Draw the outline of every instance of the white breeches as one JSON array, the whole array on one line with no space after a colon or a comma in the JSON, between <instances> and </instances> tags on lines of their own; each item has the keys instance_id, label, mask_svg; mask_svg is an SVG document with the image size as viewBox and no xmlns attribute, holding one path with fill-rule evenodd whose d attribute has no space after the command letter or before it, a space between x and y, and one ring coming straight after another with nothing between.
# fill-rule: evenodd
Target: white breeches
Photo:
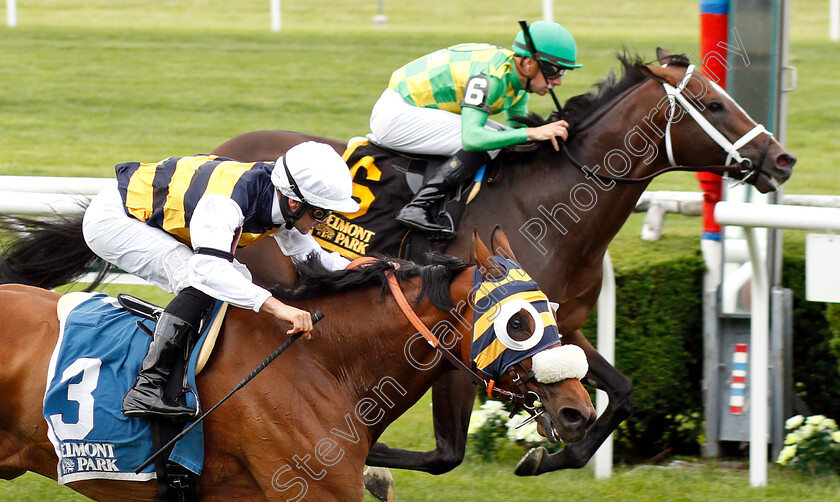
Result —
<instances>
[{"instance_id":1,"label":"white breeches","mask_svg":"<svg viewBox=\"0 0 840 502\"><path fill-rule=\"evenodd\" d=\"M388 148L407 153L450 156L462 150L461 131L461 115L439 109L414 106L406 102L399 93L389 88L384 91L373 107L370 119L371 134L367 136L371 141ZM495 130L505 129L506 126L488 119L485 128ZM493 158L499 151L489 152Z\"/></svg>"},{"instance_id":2,"label":"white breeches","mask_svg":"<svg viewBox=\"0 0 840 502\"><path fill-rule=\"evenodd\" d=\"M190 285L188 274L188 262L193 255L192 249L160 229L148 225L126 214L119 192L116 188L106 188L95 196L85 213L83 221L83 233L88 246L100 257L123 270L142 278L170 293L176 293Z\"/></svg>"}]
</instances>

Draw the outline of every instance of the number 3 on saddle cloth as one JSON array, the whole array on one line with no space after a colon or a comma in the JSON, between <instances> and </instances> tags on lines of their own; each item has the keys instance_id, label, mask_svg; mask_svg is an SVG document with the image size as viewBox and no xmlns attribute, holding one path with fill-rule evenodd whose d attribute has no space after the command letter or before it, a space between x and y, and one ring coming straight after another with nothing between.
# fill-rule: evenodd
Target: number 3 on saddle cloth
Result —
<instances>
[{"instance_id":1,"label":"number 3 on saddle cloth","mask_svg":"<svg viewBox=\"0 0 840 502\"><path fill-rule=\"evenodd\" d=\"M337 252L352 260L371 253L379 253L423 263L425 253L431 250L443 251L449 241L430 241L427 235L417 231L410 230L396 222L395 218L400 209L408 203L427 177L446 159L441 156L413 156L381 147L366 140L351 141L343 157L350 168L353 181L353 196L360 201L360 211L353 213L333 213L325 223L315 228L312 234L323 248ZM467 202L466 192L461 189L439 208L434 208L433 214L439 214L438 223L456 228Z\"/></svg>"},{"instance_id":2,"label":"number 3 on saddle cloth","mask_svg":"<svg viewBox=\"0 0 840 502\"><path fill-rule=\"evenodd\" d=\"M60 332L49 366L43 413L48 425L48 436L59 459L57 468L59 484L90 479L145 481L156 477L153 464L137 475L133 470L154 453L150 421L144 418L125 416L121 410L122 399L133 383L151 341L151 337L136 325L140 321L150 330L154 330L153 322L122 308L115 299L100 293L70 293L59 304ZM175 446L168 459L199 475L203 466L204 447L202 426L200 424ZM187 380L191 391L186 394L187 405L196 405L195 376L199 350L207 340L210 329L205 329L190 356L187 367ZM224 304L216 301L211 317L217 317Z\"/></svg>"}]
</instances>

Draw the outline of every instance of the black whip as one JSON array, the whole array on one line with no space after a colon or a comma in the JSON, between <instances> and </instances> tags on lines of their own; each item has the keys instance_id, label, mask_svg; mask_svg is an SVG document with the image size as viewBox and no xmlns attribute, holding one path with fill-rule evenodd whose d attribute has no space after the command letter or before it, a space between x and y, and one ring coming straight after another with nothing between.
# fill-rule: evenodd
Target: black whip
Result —
<instances>
[{"instance_id":1,"label":"black whip","mask_svg":"<svg viewBox=\"0 0 840 502\"><path fill-rule=\"evenodd\" d=\"M158 450L138 467L134 472L138 474L162 455L206 418L211 413L236 392L242 388L274 360L302 335L302 331L293 334L247 376L241 381L222 399L199 417L191 424L166 444ZM324 315L319 309L312 316L312 321L313 325L322 319Z\"/></svg>"}]
</instances>

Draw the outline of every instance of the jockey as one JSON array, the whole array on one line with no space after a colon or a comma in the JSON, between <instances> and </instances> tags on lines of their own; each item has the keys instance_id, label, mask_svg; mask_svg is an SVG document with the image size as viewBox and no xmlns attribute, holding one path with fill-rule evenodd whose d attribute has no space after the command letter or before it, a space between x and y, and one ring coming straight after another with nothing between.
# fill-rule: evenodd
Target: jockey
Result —
<instances>
[{"instance_id":1,"label":"jockey","mask_svg":"<svg viewBox=\"0 0 840 502\"><path fill-rule=\"evenodd\" d=\"M551 88L561 85L561 78L568 70L581 67L576 62L576 45L573 37L562 25L548 21L536 21L528 29L537 52L536 59L531 52L524 33L520 31L515 38L512 51L490 44L462 44L439 50L409 63L392 73L389 85L373 107L370 122L372 142L401 152L450 156L395 218L401 224L447 238L454 238L454 231L433 222L429 212L432 204L446 197L447 193L471 177L503 148L533 140L551 140L555 150L559 150L556 136L566 140L568 124L562 120L531 128L510 119L515 116L527 116L528 93L546 94ZM489 120L490 114L505 113L506 125Z\"/></svg>"},{"instance_id":2,"label":"jockey","mask_svg":"<svg viewBox=\"0 0 840 502\"><path fill-rule=\"evenodd\" d=\"M292 325L287 333L304 332L304 337L311 337L312 324L310 313L285 304L272 296L270 292L252 283L249 271L233 258L236 247L245 247L268 235L274 238L283 253L298 262L314 251L328 270L343 269L349 262L338 254L324 251L308 232L325 221L332 211L357 212L360 205L351 198L352 182L346 163L329 145L309 141L293 147L275 162L242 163L214 156L171 157L155 164L123 163L116 165L118 187L103 190L93 199L84 216L83 231L88 246L101 258L176 295L160 316L149 348L133 387L124 398L121 409L128 416L155 416L181 420L193 417L198 410L184 406L162 393L173 364L214 298L260 312L266 312Z\"/></svg>"}]
</instances>

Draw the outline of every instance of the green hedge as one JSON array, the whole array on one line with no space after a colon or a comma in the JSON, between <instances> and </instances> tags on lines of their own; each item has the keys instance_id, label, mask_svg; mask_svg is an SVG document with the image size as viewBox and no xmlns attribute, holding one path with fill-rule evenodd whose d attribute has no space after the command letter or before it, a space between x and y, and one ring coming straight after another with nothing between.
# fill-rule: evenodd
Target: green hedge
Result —
<instances>
[{"instance_id":1,"label":"green hedge","mask_svg":"<svg viewBox=\"0 0 840 502\"><path fill-rule=\"evenodd\" d=\"M617 295L615 365L634 382L635 413L616 432L616 454L619 461L629 462L649 460L660 453L697 454L703 439L702 365L703 361L702 279L705 267L700 253L685 246L686 251L680 255L647 251L615 264ZM794 292L794 376L797 392L813 412L840 418L840 389L837 383L840 372L840 306L804 301L804 252L800 242L786 247L782 283ZM596 315L593 311L583 331L595 342Z\"/></svg>"},{"instance_id":2,"label":"green hedge","mask_svg":"<svg viewBox=\"0 0 840 502\"><path fill-rule=\"evenodd\" d=\"M840 305L805 301L805 271L804 248L800 243L793 245L786 245L783 272L783 283L785 287L792 289L794 297L793 339L794 353L794 366L793 370L796 392L805 402L813 414L822 414L834 418L840 418L840 389L838 385L840 346Z\"/></svg>"}]
</instances>

